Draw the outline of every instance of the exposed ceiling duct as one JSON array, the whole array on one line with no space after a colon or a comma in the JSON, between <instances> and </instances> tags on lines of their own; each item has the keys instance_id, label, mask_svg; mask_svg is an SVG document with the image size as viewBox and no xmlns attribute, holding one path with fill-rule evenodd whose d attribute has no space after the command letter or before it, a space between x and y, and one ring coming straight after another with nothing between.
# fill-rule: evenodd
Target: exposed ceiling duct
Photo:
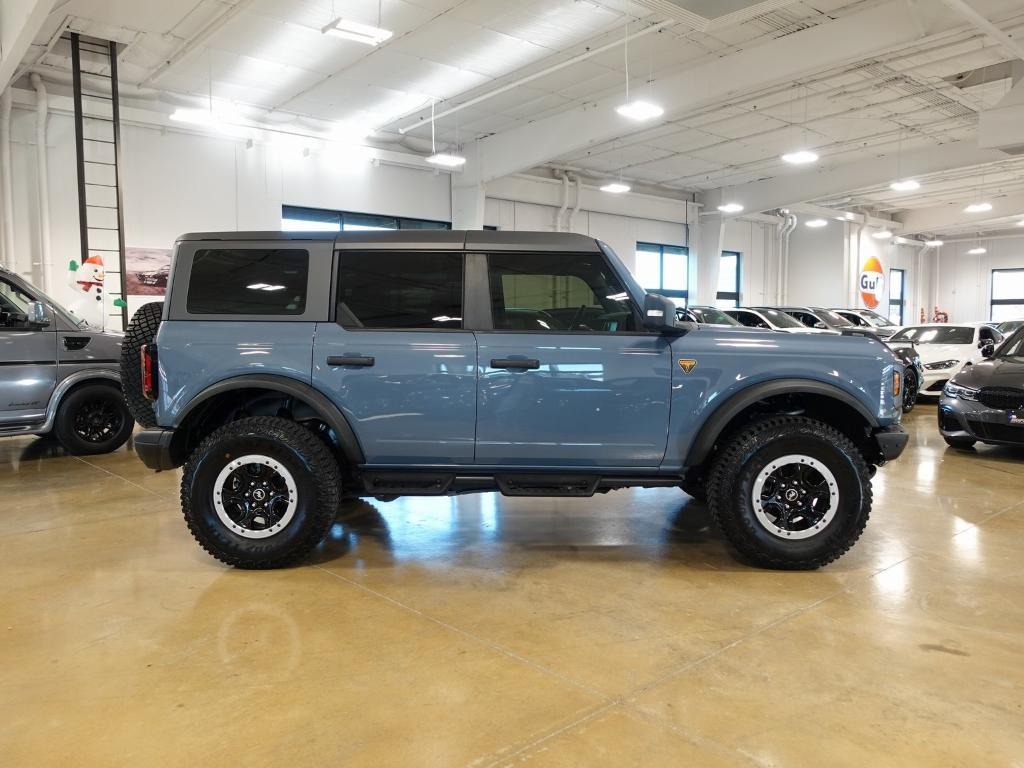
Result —
<instances>
[{"instance_id":1,"label":"exposed ceiling duct","mask_svg":"<svg viewBox=\"0 0 1024 768\"><path fill-rule=\"evenodd\" d=\"M637 0L637 4L666 17L690 26L700 32L734 25L793 4L796 0L762 0L755 2L748 0Z\"/></svg>"}]
</instances>

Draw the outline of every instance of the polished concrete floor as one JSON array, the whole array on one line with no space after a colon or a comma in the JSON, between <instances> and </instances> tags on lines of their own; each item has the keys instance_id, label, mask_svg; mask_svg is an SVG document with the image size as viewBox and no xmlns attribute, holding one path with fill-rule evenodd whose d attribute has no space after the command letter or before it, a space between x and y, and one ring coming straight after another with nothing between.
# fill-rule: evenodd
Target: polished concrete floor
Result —
<instances>
[{"instance_id":1,"label":"polished concrete floor","mask_svg":"<svg viewBox=\"0 0 1024 768\"><path fill-rule=\"evenodd\" d=\"M934 428L934 406L923 405L907 420L913 442L904 457L876 478L876 506L863 539L845 558L818 573L759 571L736 561L700 506L672 489L618 492L588 500L511 500L492 495L362 503L344 511L325 547L305 566L276 572L234 572L209 559L192 541L177 509L177 473L150 474L129 450L84 460L67 456L47 440L0 440L0 766L648 766L1024 766L1024 452L984 447L972 455L947 450Z\"/></svg>"}]
</instances>

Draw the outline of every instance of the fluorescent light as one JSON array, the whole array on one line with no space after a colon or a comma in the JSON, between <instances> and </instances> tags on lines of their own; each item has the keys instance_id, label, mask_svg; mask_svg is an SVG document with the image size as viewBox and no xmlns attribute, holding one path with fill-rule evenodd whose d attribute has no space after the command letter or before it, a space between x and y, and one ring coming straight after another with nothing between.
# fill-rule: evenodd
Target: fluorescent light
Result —
<instances>
[{"instance_id":1,"label":"fluorescent light","mask_svg":"<svg viewBox=\"0 0 1024 768\"><path fill-rule=\"evenodd\" d=\"M819 158L818 154L810 150L803 149L781 155L781 159L785 162L792 164L799 165L816 162Z\"/></svg>"},{"instance_id":2,"label":"fluorescent light","mask_svg":"<svg viewBox=\"0 0 1024 768\"><path fill-rule=\"evenodd\" d=\"M876 232L872 233L872 237L879 239L887 239L892 238L893 234L890 230L883 229Z\"/></svg>"},{"instance_id":3,"label":"fluorescent light","mask_svg":"<svg viewBox=\"0 0 1024 768\"><path fill-rule=\"evenodd\" d=\"M975 213L986 212L992 210L992 204L988 202L979 202L970 204L964 208L964 212L971 213Z\"/></svg>"},{"instance_id":4,"label":"fluorescent light","mask_svg":"<svg viewBox=\"0 0 1024 768\"><path fill-rule=\"evenodd\" d=\"M1017 226L1021 226L1024 227L1024 219L1021 219L1021 220L1017 222Z\"/></svg>"},{"instance_id":5,"label":"fluorescent light","mask_svg":"<svg viewBox=\"0 0 1024 768\"><path fill-rule=\"evenodd\" d=\"M466 158L460 155L438 152L426 158L427 162L440 166L452 168L461 166L466 163Z\"/></svg>"},{"instance_id":6,"label":"fluorescent light","mask_svg":"<svg viewBox=\"0 0 1024 768\"><path fill-rule=\"evenodd\" d=\"M725 213L737 213L743 211L743 205L733 202L731 202L716 206L718 210Z\"/></svg>"},{"instance_id":7,"label":"fluorescent light","mask_svg":"<svg viewBox=\"0 0 1024 768\"><path fill-rule=\"evenodd\" d=\"M920 183L913 179L896 180L890 184L890 188L895 191L903 192L906 191L913 191L920 188Z\"/></svg>"},{"instance_id":8,"label":"fluorescent light","mask_svg":"<svg viewBox=\"0 0 1024 768\"><path fill-rule=\"evenodd\" d=\"M827 226L827 221L822 218L814 218L816 219L811 219L805 222L805 226L812 228L821 228Z\"/></svg>"},{"instance_id":9,"label":"fluorescent light","mask_svg":"<svg viewBox=\"0 0 1024 768\"><path fill-rule=\"evenodd\" d=\"M394 36L392 31L340 18L336 18L321 29L322 34L328 34L372 46L377 46Z\"/></svg>"},{"instance_id":10,"label":"fluorescent light","mask_svg":"<svg viewBox=\"0 0 1024 768\"><path fill-rule=\"evenodd\" d=\"M631 187L627 184L619 182L610 182L600 187L600 191L616 194L626 193L630 191Z\"/></svg>"},{"instance_id":11,"label":"fluorescent light","mask_svg":"<svg viewBox=\"0 0 1024 768\"><path fill-rule=\"evenodd\" d=\"M979 246L968 250L967 253L971 255L981 255L987 253L987 249Z\"/></svg>"},{"instance_id":12,"label":"fluorescent light","mask_svg":"<svg viewBox=\"0 0 1024 768\"><path fill-rule=\"evenodd\" d=\"M938 247L944 244L943 240L935 239L925 241L925 245L931 247Z\"/></svg>"},{"instance_id":13,"label":"fluorescent light","mask_svg":"<svg viewBox=\"0 0 1024 768\"><path fill-rule=\"evenodd\" d=\"M285 289L285 285L276 285L261 283L256 283L247 286L247 289L253 290L272 291L276 291Z\"/></svg>"},{"instance_id":14,"label":"fluorescent light","mask_svg":"<svg viewBox=\"0 0 1024 768\"><path fill-rule=\"evenodd\" d=\"M653 119L661 116L664 112L663 108L655 104L641 100L637 100L617 107L616 112L622 116L637 121L643 121Z\"/></svg>"},{"instance_id":15,"label":"fluorescent light","mask_svg":"<svg viewBox=\"0 0 1024 768\"><path fill-rule=\"evenodd\" d=\"M211 111L207 110L197 109L178 108L169 116L172 121L201 125L213 125L216 121Z\"/></svg>"}]
</instances>

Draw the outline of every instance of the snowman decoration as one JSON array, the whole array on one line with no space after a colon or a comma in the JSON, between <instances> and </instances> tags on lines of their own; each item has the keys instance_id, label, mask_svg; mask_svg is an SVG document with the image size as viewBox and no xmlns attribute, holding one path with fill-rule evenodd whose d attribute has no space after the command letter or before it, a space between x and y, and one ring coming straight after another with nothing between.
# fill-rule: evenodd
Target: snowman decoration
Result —
<instances>
[{"instance_id":1,"label":"snowman decoration","mask_svg":"<svg viewBox=\"0 0 1024 768\"><path fill-rule=\"evenodd\" d=\"M69 308L76 316L85 320L91 325L105 329L108 313L105 309L105 299L104 288L105 272L103 258L98 255L91 255L80 265L74 259L69 263L68 284L74 292L76 298L70 303ZM112 306L120 308L125 306L123 299L117 299L112 302Z\"/></svg>"}]
</instances>

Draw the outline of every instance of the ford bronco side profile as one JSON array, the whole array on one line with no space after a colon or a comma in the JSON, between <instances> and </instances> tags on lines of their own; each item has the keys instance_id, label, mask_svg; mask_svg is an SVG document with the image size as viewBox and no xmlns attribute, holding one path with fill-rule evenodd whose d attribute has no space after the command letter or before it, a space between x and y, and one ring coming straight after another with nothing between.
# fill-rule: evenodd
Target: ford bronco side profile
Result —
<instances>
[{"instance_id":1,"label":"ford bronco side profile","mask_svg":"<svg viewBox=\"0 0 1024 768\"><path fill-rule=\"evenodd\" d=\"M224 563L243 568L274 568L302 559L325 537L344 498L500 492L509 496L587 496L627 487L678 487L705 500L728 539L749 561L772 568L805 569L826 565L847 551L863 531L871 508L873 470L901 453L908 439L901 426L901 365L881 342L863 337L796 335L677 322L674 303L642 289L612 251L600 241L577 234L473 231L401 231L326 233L204 233L183 235L176 244L166 303L141 307L126 335L121 366L130 406L145 428L134 439L140 459L157 471L184 466L180 495L186 522L201 546Z\"/></svg>"}]
</instances>

